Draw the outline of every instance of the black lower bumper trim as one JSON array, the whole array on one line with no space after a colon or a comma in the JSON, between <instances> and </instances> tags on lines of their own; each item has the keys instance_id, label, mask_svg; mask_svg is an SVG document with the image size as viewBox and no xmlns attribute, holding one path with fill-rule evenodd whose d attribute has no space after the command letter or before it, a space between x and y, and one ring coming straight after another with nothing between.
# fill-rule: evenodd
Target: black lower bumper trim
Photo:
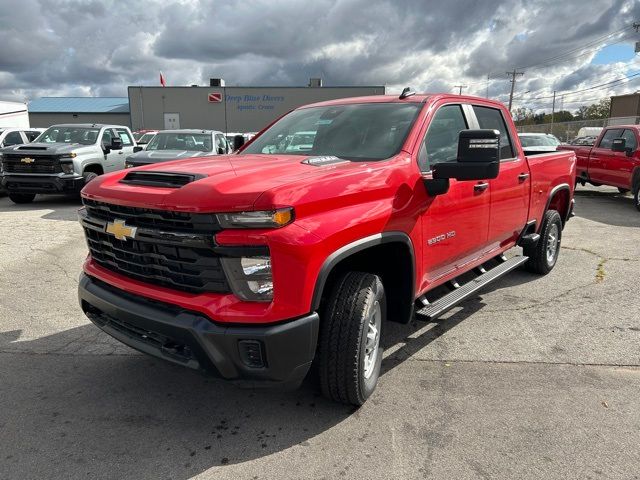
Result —
<instances>
[{"instance_id":1,"label":"black lower bumper trim","mask_svg":"<svg viewBox=\"0 0 640 480\"><path fill-rule=\"evenodd\" d=\"M301 318L271 326L227 326L216 324L204 315L174 306L136 296L115 288L82 273L79 284L79 298L82 309L92 322L111 336L139 351L194 369L202 369L244 386L280 386L291 388L298 386L307 374L315 353L319 327L319 317L315 312Z\"/></svg>"},{"instance_id":2,"label":"black lower bumper trim","mask_svg":"<svg viewBox=\"0 0 640 480\"><path fill-rule=\"evenodd\" d=\"M30 175L12 175L6 174L0 178L0 183L9 193L28 194L45 194L49 193L54 194L62 193L69 194L78 194L85 184L83 177L46 176Z\"/></svg>"}]
</instances>

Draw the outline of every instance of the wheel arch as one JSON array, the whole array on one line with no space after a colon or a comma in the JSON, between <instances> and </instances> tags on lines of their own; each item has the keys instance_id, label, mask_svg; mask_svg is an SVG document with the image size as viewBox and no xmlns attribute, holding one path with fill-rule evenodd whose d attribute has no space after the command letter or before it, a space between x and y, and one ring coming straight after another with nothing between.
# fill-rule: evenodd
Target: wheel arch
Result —
<instances>
[{"instance_id":1,"label":"wheel arch","mask_svg":"<svg viewBox=\"0 0 640 480\"><path fill-rule=\"evenodd\" d=\"M325 297L329 293L334 282L346 271L362 271L375 274L381 277L387 298L388 312L398 312L398 316L392 320L402 323L410 322L415 294L415 256L412 242L409 236L403 232L384 232L357 240L342 247L327 257L321 268L317 278L312 299L312 310L316 311L320 308Z\"/></svg>"},{"instance_id":2,"label":"wheel arch","mask_svg":"<svg viewBox=\"0 0 640 480\"><path fill-rule=\"evenodd\" d=\"M640 166L636 166L632 173L631 180L630 190L635 194L635 192L636 186L639 190L640 188Z\"/></svg>"},{"instance_id":3,"label":"wheel arch","mask_svg":"<svg viewBox=\"0 0 640 480\"><path fill-rule=\"evenodd\" d=\"M552 188L549 194L544 211L542 213L542 219L545 213L550 209L558 211L561 217L564 226L568 219L570 213L571 195L571 190L569 184L563 183ZM542 226L542 221L540 227Z\"/></svg>"},{"instance_id":4,"label":"wheel arch","mask_svg":"<svg viewBox=\"0 0 640 480\"><path fill-rule=\"evenodd\" d=\"M103 166L98 163L92 163L85 165L83 168L83 174L87 172L92 172L97 174L100 175L104 174L104 171Z\"/></svg>"}]
</instances>

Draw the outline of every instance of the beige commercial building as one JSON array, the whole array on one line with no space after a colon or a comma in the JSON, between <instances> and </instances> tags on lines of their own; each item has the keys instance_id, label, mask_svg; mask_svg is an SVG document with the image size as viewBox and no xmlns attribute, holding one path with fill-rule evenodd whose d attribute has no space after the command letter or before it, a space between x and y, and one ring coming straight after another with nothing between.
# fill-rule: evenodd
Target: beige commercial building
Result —
<instances>
[{"instance_id":1,"label":"beige commercial building","mask_svg":"<svg viewBox=\"0 0 640 480\"><path fill-rule=\"evenodd\" d=\"M212 79L210 87L195 86L187 87L161 87L129 86L128 93L132 129L166 129L185 128L212 129L227 132L257 132L282 115L302 105L317 102L341 98L385 94L385 86L362 86L322 87L320 80L312 81L308 87L225 87L223 81Z\"/></svg>"}]
</instances>

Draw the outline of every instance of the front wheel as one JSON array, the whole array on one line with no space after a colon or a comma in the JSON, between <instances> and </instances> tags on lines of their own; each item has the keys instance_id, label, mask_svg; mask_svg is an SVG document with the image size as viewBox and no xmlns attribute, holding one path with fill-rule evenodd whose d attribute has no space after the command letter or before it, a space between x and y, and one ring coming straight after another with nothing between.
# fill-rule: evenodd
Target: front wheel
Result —
<instances>
[{"instance_id":1,"label":"front wheel","mask_svg":"<svg viewBox=\"0 0 640 480\"><path fill-rule=\"evenodd\" d=\"M30 203L34 200L36 195L34 194L23 194L11 193L10 192L9 197L11 201L17 204L25 204Z\"/></svg>"},{"instance_id":2,"label":"front wheel","mask_svg":"<svg viewBox=\"0 0 640 480\"><path fill-rule=\"evenodd\" d=\"M634 203L636 207L637 210L640 211L640 182L639 182L635 189L634 198Z\"/></svg>"},{"instance_id":3,"label":"front wheel","mask_svg":"<svg viewBox=\"0 0 640 480\"><path fill-rule=\"evenodd\" d=\"M318 355L318 366L321 388L324 396L332 400L346 404L361 406L375 390L380 372L382 357L380 338L382 327L386 318L386 300L383 285L379 277L372 274L360 272L349 272L340 278L334 285L321 321L320 341Z\"/></svg>"},{"instance_id":4,"label":"front wheel","mask_svg":"<svg viewBox=\"0 0 640 480\"><path fill-rule=\"evenodd\" d=\"M552 270L556 263L559 255L562 230L562 221L559 213L554 210L550 210L545 213L542 224L539 240L535 246L524 247L523 252L529 259L525 265L528 271L540 274L547 274Z\"/></svg>"}]
</instances>

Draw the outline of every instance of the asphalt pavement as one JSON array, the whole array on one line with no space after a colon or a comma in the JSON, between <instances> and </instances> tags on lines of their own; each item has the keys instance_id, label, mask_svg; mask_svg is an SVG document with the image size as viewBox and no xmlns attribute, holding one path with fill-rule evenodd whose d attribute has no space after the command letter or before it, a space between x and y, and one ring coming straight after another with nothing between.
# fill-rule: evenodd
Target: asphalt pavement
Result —
<instances>
[{"instance_id":1,"label":"asphalt pavement","mask_svg":"<svg viewBox=\"0 0 640 480\"><path fill-rule=\"evenodd\" d=\"M77 202L63 197L40 197L31 205L14 205L5 197L0 199L0 479L317 479L406 479L421 478L450 479L502 478L507 479L640 479L640 216L630 197L610 188L578 187L576 215L565 228L557 267L545 278L517 270L435 323L387 324L383 339L386 350L381 380L372 398L359 410L325 401L311 383L294 392L242 390L221 381L140 354L114 341L87 321L77 305L77 279L87 250L76 216Z\"/></svg>"}]
</instances>

